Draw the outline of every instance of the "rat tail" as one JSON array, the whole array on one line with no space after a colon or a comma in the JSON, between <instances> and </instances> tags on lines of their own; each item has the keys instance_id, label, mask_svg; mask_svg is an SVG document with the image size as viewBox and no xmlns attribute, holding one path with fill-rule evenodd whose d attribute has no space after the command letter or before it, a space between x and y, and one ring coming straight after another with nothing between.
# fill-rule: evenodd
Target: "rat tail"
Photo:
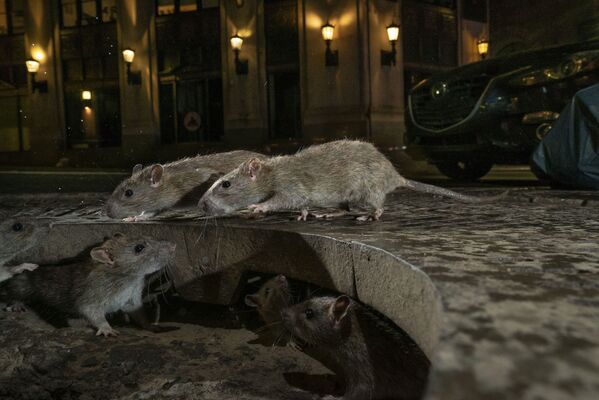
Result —
<instances>
[{"instance_id":1,"label":"rat tail","mask_svg":"<svg viewBox=\"0 0 599 400\"><path fill-rule=\"evenodd\" d=\"M472 203L486 203L495 202L503 199L507 197L509 190L507 190L500 194L495 196L485 196L483 197L471 196L463 194L444 188L407 179L405 179L401 186L415 191L435 195L439 195L455 199L463 202Z\"/></svg>"}]
</instances>

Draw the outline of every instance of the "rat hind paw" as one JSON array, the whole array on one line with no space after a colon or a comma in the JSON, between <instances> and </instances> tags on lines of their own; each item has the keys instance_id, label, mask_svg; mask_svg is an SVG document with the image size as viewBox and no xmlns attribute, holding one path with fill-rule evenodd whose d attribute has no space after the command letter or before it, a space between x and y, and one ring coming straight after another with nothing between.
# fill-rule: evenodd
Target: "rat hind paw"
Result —
<instances>
[{"instance_id":1,"label":"rat hind paw","mask_svg":"<svg viewBox=\"0 0 599 400\"><path fill-rule=\"evenodd\" d=\"M28 310L27 309L23 303L19 302L16 302L9 305L5 308L6 311L11 312L20 313L25 312Z\"/></svg>"},{"instance_id":2,"label":"rat hind paw","mask_svg":"<svg viewBox=\"0 0 599 400\"><path fill-rule=\"evenodd\" d=\"M111 327L112 326L103 326L97 329L96 336L98 336L111 337L109 336L115 337L119 335L119 332Z\"/></svg>"}]
</instances>

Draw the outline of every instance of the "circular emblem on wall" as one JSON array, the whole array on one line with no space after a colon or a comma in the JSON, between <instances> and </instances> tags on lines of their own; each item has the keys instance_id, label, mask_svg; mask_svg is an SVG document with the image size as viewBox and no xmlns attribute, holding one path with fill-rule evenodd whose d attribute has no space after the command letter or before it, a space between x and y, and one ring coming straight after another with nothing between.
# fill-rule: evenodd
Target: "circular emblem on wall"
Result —
<instances>
[{"instance_id":1,"label":"circular emblem on wall","mask_svg":"<svg viewBox=\"0 0 599 400\"><path fill-rule=\"evenodd\" d=\"M438 98L442 97L447 94L448 90L447 83L443 82L441 82L433 85L431 89L431 96L434 98Z\"/></svg>"},{"instance_id":2,"label":"circular emblem on wall","mask_svg":"<svg viewBox=\"0 0 599 400\"><path fill-rule=\"evenodd\" d=\"M197 112L193 111L186 113L184 117L183 124L186 130L190 132L194 132L200 129L201 125L201 117Z\"/></svg>"}]
</instances>

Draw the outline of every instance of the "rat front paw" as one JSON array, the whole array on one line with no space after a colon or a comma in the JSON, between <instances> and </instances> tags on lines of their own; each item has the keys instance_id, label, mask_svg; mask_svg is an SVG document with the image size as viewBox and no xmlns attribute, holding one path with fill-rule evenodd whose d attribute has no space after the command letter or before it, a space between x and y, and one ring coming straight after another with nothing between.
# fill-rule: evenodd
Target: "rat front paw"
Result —
<instances>
[{"instance_id":1,"label":"rat front paw","mask_svg":"<svg viewBox=\"0 0 599 400\"><path fill-rule=\"evenodd\" d=\"M248 209L254 213L265 213L269 211L270 211L269 207L262 204L253 204L249 206L248 205Z\"/></svg>"},{"instance_id":2,"label":"rat front paw","mask_svg":"<svg viewBox=\"0 0 599 400\"><path fill-rule=\"evenodd\" d=\"M39 265L38 264L28 263L24 263L17 266L11 268L11 271L15 274L21 273L25 271L33 271L39 267Z\"/></svg>"},{"instance_id":3,"label":"rat front paw","mask_svg":"<svg viewBox=\"0 0 599 400\"><path fill-rule=\"evenodd\" d=\"M96 333L96 336L113 337L115 337L119 335L118 331L109 326L101 326Z\"/></svg>"}]
</instances>

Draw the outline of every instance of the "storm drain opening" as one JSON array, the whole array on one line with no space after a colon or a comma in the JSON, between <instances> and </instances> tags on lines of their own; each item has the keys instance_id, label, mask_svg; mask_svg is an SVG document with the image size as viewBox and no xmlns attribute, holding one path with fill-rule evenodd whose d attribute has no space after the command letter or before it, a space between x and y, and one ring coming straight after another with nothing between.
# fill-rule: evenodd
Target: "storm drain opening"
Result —
<instances>
[{"instance_id":1,"label":"storm drain opening","mask_svg":"<svg viewBox=\"0 0 599 400\"><path fill-rule=\"evenodd\" d=\"M93 247L107 236L122 234L174 240L177 244L175 262L168 277L163 271L148 277L143 293L145 314L160 328L160 334L139 328L128 314L120 312L110 316L109 323L121 333L118 337L99 338L84 320L68 320L68 326L50 324L30 310L24 313L0 312L0 397L15 399L93 399L100 398L137 399L153 398L252 399L313 399L345 396L354 382L364 383L369 393L363 398L421 398L425 390L430 365L429 360L438 339L438 300L429 279L421 272L376 248L287 232L253 231L248 243L248 229L222 229L214 231L193 225L54 224L47 244L24 256L44 266L75 257L85 248ZM324 323L332 318L339 328L333 337ZM200 275L183 283L176 277L191 271ZM287 288L286 296L272 297L283 287ZM388 391L381 396L371 391L381 387ZM352 345L344 350L337 346L346 340ZM309 334L308 326L317 327L317 336ZM326 299L307 304L312 299Z\"/></svg>"}]
</instances>

